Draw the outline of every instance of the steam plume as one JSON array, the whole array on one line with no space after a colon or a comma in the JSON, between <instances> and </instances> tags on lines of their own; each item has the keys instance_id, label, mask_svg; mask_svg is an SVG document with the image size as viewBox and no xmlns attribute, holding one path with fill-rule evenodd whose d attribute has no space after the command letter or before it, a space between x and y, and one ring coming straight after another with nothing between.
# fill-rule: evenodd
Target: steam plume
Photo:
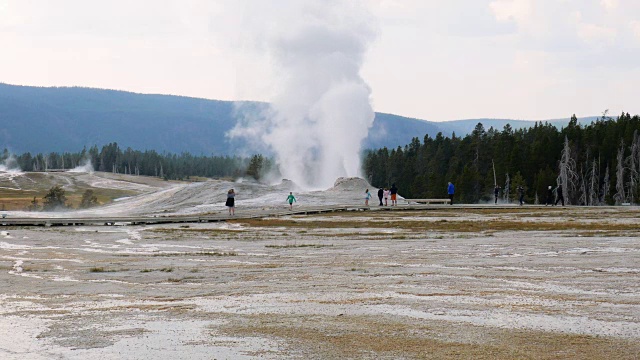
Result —
<instances>
[{"instance_id":1,"label":"steam plume","mask_svg":"<svg viewBox=\"0 0 640 360\"><path fill-rule=\"evenodd\" d=\"M17 160L13 154L9 154L0 164L0 172L2 172L19 173L21 170L17 161Z\"/></svg>"},{"instance_id":2,"label":"steam plume","mask_svg":"<svg viewBox=\"0 0 640 360\"><path fill-rule=\"evenodd\" d=\"M243 137L261 143L274 153L280 171L283 176L306 188L329 188L337 178L343 176L359 176L361 171L360 156L361 144L373 122L374 114L370 101L370 89L359 74L367 47L375 37L372 18L363 7L353 2L318 0L290 1L285 12L275 14L265 21L269 26L258 27L253 35L259 49L267 53L273 76L271 106L261 112L259 116L244 109L236 127L228 135L232 137Z\"/></svg>"},{"instance_id":3,"label":"steam plume","mask_svg":"<svg viewBox=\"0 0 640 360\"><path fill-rule=\"evenodd\" d=\"M83 159L80 165L70 170L69 171L69 172L74 173L92 173L94 172L94 168L93 166L90 158L87 158Z\"/></svg>"}]
</instances>

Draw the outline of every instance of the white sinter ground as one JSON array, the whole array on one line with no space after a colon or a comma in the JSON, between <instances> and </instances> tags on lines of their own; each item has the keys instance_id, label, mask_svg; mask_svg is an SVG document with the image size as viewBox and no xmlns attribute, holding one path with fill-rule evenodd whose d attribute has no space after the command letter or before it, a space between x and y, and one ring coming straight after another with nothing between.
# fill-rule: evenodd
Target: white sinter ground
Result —
<instances>
[{"instance_id":1,"label":"white sinter ground","mask_svg":"<svg viewBox=\"0 0 640 360\"><path fill-rule=\"evenodd\" d=\"M365 192L367 188L374 193L378 190L371 187L365 180L358 178L339 178L333 187L323 191L304 191L287 179L276 185L267 185L248 180L233 181L213 180L189 183L183 182L163 182L154 178L96 172L88 173L49 173L51 183L62 184L65 189L70 190L74 187L84 187L132 191L139 194L120 199L112 203L94 209L48 212L6 211L7 215L13 217L86 217L115 216L163 216L225 213L226 209L224 205L227 191L232 188L236 191L236 211L287 209L286 200L289 192L293 192L297 201L295 205L309 208L322 206L364 204ZM16 189L21 189L32 181L25 173L4 173Z\"/></svg>"},{"instance_id":2,"label":"white sinter ground","mask_svg":"<svg viewBox=\"0 0 640 360\"><path fill-rule=\"evenodd\" d=\"M636 224L640 211L635 207L601 208L459 208L445 206L429 211L354 212L210 223L140 226L105 226L2 228L0 234L0 359L143 359L294 359L394 358L555 359L635 359L640 349L640 231ZM209 182L177 185L147 180L141 191L150 191L85 214L110 214L110 209L149 215L168 208L171 214L204 212L221 207L229 185L238 190L239 210L259 211L263 206L284 207L290 184L267 186L250 183ZM349 179L324 192L295 193L303 204L323 205L343 201L361 203L364 199L363 180ZM73 177L69 186L96 176Z\"/></svg>"}]
</instances>

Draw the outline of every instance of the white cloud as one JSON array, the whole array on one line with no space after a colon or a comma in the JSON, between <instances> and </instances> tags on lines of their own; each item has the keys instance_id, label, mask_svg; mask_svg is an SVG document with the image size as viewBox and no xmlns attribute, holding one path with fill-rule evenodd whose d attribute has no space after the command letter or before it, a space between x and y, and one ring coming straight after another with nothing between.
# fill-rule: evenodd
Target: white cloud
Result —
<instances>
[{"instance_id":1,"label":"white cloud","mask_svg":"<svg viewBox=\"0 0 640 360\"><path fill-rule=\"evenodd\" d=\"M484 116L504 116L524 118L540 118L564 116L572 113L599 114L605 107L615 111L615 104L635 105L633 91L611 91L612 84L640 82L640 0L365 0L379 22L379 37L365 57L362 75L370 85L377 110L430 119L447 119ZM274 76L269 57L245 51L260 45L275 27L286 27L264 18L287 18L295 8L310 4L308 0L241 1L227 0L127 0L96 1L78 0L0 0L0 81L28 85L88 86L223 99L268 100L273 91L264 80ZM245 26L254 29L250 38L236 30ZM625 108L631 113L640 109Z\"/></svg>"},{"instance_id":2,"label":"white cloud","mask_svg":"<svg viewBox=\"0 0 640 360\"><path fill-rule=\"evenodd\" d=\"M619 6L619 0L601 0L600 2L603 7L608 11L616 10Z\"/></svg>"},{"instance_id":3,"label":"white cloud","mask_svg":"<svg viewBox=\"0 0 640 360\"><path fill-rule=\"evenodd\" d=\"M640 40L640 21L636 20L631 20L629 23L629 27L634 35L639 42Z\"/></svg>"},{"instance_id":4,"label":"white cloud","mask_svg":"<svg viewBox=\"0 0 640 360\"><path fill-rule=\"evenodd\" d=\"M532 2L528 0L498 0L490 2L489 6L498 21L513 21L519 23L526 23L532 14L533 10Z\"/></svg>"},{"instance_id":5,"label":"white cloud","mask_svg":"<svg viewBox=\"0 0 640 360\"><path fill-rule=\"evenodd\" d=\"M614 28L594 24L586 23L580 23L577 28L577 32L579 37L584 41L588 43L595 44L599 44L604 45L611 44L615 41L617 34L617 30Z\"/></svg>"}]
</instances>

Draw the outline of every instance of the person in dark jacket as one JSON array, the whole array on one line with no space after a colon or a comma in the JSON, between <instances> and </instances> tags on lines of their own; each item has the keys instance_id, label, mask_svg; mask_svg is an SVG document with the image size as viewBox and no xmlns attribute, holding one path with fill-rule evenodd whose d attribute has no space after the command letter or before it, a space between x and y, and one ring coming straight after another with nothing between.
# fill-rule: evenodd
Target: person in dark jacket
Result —
<instances>
[{"instance_id":1,"label":"person in dark jacket","mask_svg":"<svg viewBox=\"0 0 640 360\"><path fill-rule=\"evenodd\" d=\"M524 187L520 185L520 186L517 187L517 189L519 196L519 203L521 207L524 203L524 196L525 192Z\"/></svg>"},{"instance_id":2,"label":"person in dark jacket","mask_svg":"<svg viewBox=\"0 0 640 360\"><path fill-rule=\"evenodd\" d=\"M391 198L392 202L392 206L397 206L397 197L398 189L394 183L390 189Z\"/></svg>"},{"instance_id":3,"label":"person in dark jacket","mask_svg":"<svg viewBox=\"0 0 640 360\"><path fill-rule=\"evenodd\" d=\"M495 203L496 204L498 203L499 193L501 188L499 187L501 186L495 185L494 191Z\"/></svg>"},{"instance_id":4,"label":"person in dark jacket","mask_svg":"<svg viewBox=\"0 0 640 360\"><path fill-rule=\"evenodd\" d=\"M384 193L384 190L381 188L380 188L377 193L379 200L379 206L383 206L383 202L382 201Z\"/></svg>"},{"instance_id":5,"label":"person in dark jacket","mask_svg":"<svg viewBox=\"0 0 640 360\"><path fill-rule=\"evenodd\" d=\"M234 189L230 189L227 194L227 199L225 203L225 204L228 208L229 212L229 215L235 215L235 197L236 193L235 193Z\"/></svg>"},{"instance_id":6,"label":"person in dark jacket","mask_svg":"<svg viewBox=\"0 0 640 360\"><path fill-rule=\"evenodd\" d=\"M553 193L552 186L548 186L546 202L545 201L545 206L549 205L553 205Z\"/></svg>"},{"instance_id":7,"label":"person in dark jacket","mask_svg":"<svg viewBox=\"0 0 640 360\"><path fill-rule=\"evenodd\" d=\"M558 204L559 201L561 201L562 206L566 205L564 203L564 201L562 185L558 185L556 189L557 198L554 204L554 206Z\"/></svg>"}]
</instances>

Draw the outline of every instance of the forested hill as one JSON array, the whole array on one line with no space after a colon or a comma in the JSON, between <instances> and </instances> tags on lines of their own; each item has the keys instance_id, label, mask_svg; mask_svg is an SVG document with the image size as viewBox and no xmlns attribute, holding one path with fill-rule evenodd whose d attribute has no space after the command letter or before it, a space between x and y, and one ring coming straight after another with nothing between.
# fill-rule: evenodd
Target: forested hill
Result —
<instances>
[{"instance_id":1,"label":"forested hill","mask_svg":"<svg viewBox=\"0 0 640 360\"><path fill-rule=\"evenodd\" d=\"M197 155L231 155L246 147L238 139L231 143L224 134L236 124L233 102L201 99L177 96L139 94L120 91L73 87L50 88L8 85L0 83L0 149L5 148L17 153L75 152L96 145L101 146L115 142L134 149L176 153L187 152ZM468 134L480 120L488 130L491 126L500 130L509 122L514 129L533 126L534 122L490 119L474 119L444 122L433 122L377 112L374 123L364 144L364 148L394 148L409 143L413 137L422 137L427 134L434 138L441 131L446 137L455 132L458 136ZM267 106L263 103L246 102L250 106ZM567 123L567 119L554 124L563 126Z\"/></svg>"},{"instance_id":2,"label":"forested hill","mask_svg":"<svg viewBox=\"0 0 640 360\"><path fill-rule=\"evenodd\" d=\"M49 152L78 151L85 146L100 145L116 142L126 144L137 149L151 149L162 151L205 153L228 153L228 145L224 140L224 132L234 126L230 116L234 105L230 102L161 95L143 95L125 92L84 88L45 88L16 86L0 84L0 121L3 125L0 135L0 144L15 152Z\"/></svg>"},{"instance_id":3,"label":"forested hill","mask_svg":"<svg viewBox=\"0 0 640 360\"><path fill-rule=\"evenodd\" d=\"M244 145L237 140L230 142L224 134L236 125L233 102L164 95L148 95L119 91L84 88L50 88L19 86L0 84L0 148L7 148L16 153L26 152L39 153L78 151L85 146L103 145L115 142L137 149L149 149L161 152L228 155ZM387 114L378 113L369 137L363 145L368 148L394 147L407 143L414 136L428 134L434 135L443 130L434 123ZM260 103L249 103L254 106L265 106Z\"/></svg>"},{"instance_id":4,"label":"forested hill","mask_svg":"<svg viewBox=\"0 0 640 360\"><path fill-rule=\"evenodd\" d=\"M373 186L382 187L396 182L403 196L413 198L441 198L447 195L447 182L453 182L456 187L456 202L473 203L493 200L495 183L499 184L501 201L515 202L518 185L525 188L525 200L529 203L544 203L548 193L548 187L562 184L565 198L572 205L601 205L605 204L640 203L640 117L623 113L615 119L604 117L589 125L582 125L574 117L565 128L559 129L549 123L537 124L533 127L515 130L507 125L502 130L488 129L478 123L472 133L462 137L426 136L414 139L403 147L391 149L383 148L371 151L365 156L364 167L365 173Z\"/></svg>"}]
</instances>

